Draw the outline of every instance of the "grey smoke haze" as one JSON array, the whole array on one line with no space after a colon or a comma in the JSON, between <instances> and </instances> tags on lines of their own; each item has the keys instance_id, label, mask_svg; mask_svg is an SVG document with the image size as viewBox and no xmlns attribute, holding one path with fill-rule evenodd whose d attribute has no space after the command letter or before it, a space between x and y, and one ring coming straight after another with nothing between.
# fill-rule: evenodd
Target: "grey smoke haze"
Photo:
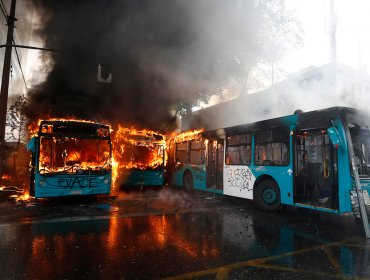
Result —
<instances>
[{"instance_id":1,"label":"grey smoke haze","mask_svg":"<svg viewBox=\"0 0 370 280\"><path fill-rule=\"evenodd\" d=\"M237 79L245 76L258 59L266 54L266 45L273 39L267 30L266 25L273 24L274 12L278 12L282 1L274 1L234 0L230 1L214 0L123 0L100 1L74 0L53 1L33 0L37 6L44 24L39 33L44 38L46 47L65 51L70 51L80 54L51 53L52 62L45 60L45 65L54 65L46 81L33 89L30 95L31 103L27 110L29 118L70 116L128 124L159 130L171 130L175 127L174 117L169 115L169 110L180 101L190 103L203 94L216 91L232 77ZM101 84L96 81L98 63L103 64L103 72L112 72L113 80L111 84Z\"/></svg>"},{"instance_id":2,"label":"grey smoke haze","mask_svg":"<svg viewBox=\"0 0 370 280\"><path fill-rule=\"evenodd\" d=\"M337 62L319 67L311 67L294 74L277 84L264 91L248 95L243 95L236 99L194 112L193 116L186 118L182 123L182 130L203 128L210 130L264 120L293 114L295 110L301 109L305 112L337 106L354 107L369 112L368 105L370 101L370 97L368 93L370 86L370 79L367 75Z\"/></svg>"}]
</instances>

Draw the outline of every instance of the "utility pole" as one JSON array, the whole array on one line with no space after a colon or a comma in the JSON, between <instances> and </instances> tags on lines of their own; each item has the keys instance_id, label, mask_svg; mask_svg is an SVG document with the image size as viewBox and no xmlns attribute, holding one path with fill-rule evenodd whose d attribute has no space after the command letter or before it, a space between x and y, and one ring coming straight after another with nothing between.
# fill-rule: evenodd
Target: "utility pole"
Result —
<instances>
[{"instance_id":1,"label":"utility pole","mask_svg":"<svg viewBox=\"0 0 370 280\"><path fill-rule=\"evenodd\" d=\"M12 0L11 5L10 14L7 19L7 24L8 26L6 46L4 59L2 79L1 87L0 100L0 179L3 174L3 168L5 156L5 135L6 125L7 105L8 93L10 72L11 66L11 59L13 36L14 24L16 20L15 16L15 12L16 0Z\"/></svg>"}]
</instances>

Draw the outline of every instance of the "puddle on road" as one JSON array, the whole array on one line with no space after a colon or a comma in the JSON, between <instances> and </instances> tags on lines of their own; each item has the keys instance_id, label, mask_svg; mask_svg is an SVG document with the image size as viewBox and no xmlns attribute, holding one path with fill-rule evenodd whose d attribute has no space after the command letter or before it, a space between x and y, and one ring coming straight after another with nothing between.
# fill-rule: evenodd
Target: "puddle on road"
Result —
<instances>
[{"instance_id":1,"label":"puddle on road","mask_svg":"<svg viewBox=\"0 0 370 280\"><path fill-rule=\"evenodd\" d=\"M119 207L113 206L109 204L101 203L100 204L91 206L92 208L96 208L102 211L103 212L108 213L112 213L117 212L121 209Z\"/></svg>"},{"instance_id":2,"label":"puddle on road","mask_svg":"<svg viewBox=\"0 0 370 280\"><path fill-rule=\"evenodd\" d=\"M182 213L128 217L113 216L76 218L70 217L61 219L33 222L21 225L10 225L0 232L0 250L5 253L0 259L3 264L3 275L18 278L24 270L31 279L46 279L59 278L76 279L76 271L84 272L83 278L105 279L116 278L126 278L153 279L193 272L197 275L215 276L219 271L230 271L230 275L241 275L242 271L256 271L263 270L267 278L278 275L282 276L288 270L291 274L308 273L317 277L322 274L327 277L338 275L362 277L370 272L368 266L362 266L364 255L370 255L370 248L365 246L363 240L341 242L327 237L309 233L304 226L297 226L294 218L286 219L283 214L273 216L269 213L248 210L242 211L238 208L214 212ZM104 213L116 212L117 207L104 203L84 205L84 207L93 207ZM19 274L13 275L15 269Z\"/></svg>"},{"instance_id":3,"label":"puddle on road","mask_svg":"<svg viewBox=\"0 0 370 280\"><path fill-rule=\"evenodd\" d=\"M348 227L348 232L339 227L336 223L338 216L329 215L325 217L306 214L310 211L284 211L280 213L271 213L263 212L250 205L243 207L240 200L227 199L220 201L217 197L211 200L206 197L198 197L194 201L190 195L180 193L176 199L169 200L168 192L159 194L152 198L149 206L166 204L171 205L180 205L179 199L184 210L193 207L195 211L161 214L150 211L131 216L118 212L131 205L128 199L114 203L110 200L61 200L38 203L36 207L38 212L43 213L38 220L31 218L23 224L11 223L1 226L0 237L0 250L5 253L0 258L3 269L0 274L6 278L23 278L25 272L30 279L48 279L57 278L76 279L76 274L83 278L106 279L128 278L153 279L186 274L215 276L220 272L228 271L236 280L240 276L261 271L268 278L291 274L297 276L307 274L315 279L321 277L328 278L340 276L351 277L365 277L370 275L370 269L367 264L370 259L370 246L362 239L352 240L348 238L356 234L351 224L343 222L343 227ZM208 206L210 201L217 206L206 211L199 211L198 207ZM134 196L129 196L135 203Z\"/></svg>"}]
</instances>

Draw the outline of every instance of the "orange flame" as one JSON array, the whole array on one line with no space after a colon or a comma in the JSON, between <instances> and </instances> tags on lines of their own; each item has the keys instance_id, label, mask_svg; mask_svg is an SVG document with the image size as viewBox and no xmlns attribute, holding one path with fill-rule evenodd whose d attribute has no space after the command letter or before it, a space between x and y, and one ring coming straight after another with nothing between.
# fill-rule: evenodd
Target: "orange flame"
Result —
<instances>
[{"instance_id":1,"label":"orange flame","mask_svg":"<svg viewBox=\"0 0 370 280\"><path fill-rule=\"evenodd\" d=\"M174 142L177 143L193 140L200 140L202 137L201 133L205 130L201 129L199 130L195 130L184 132L179 134L174 137Z\"/></svg>"},{"instance_id":2,"label":"orange flame","mask_svg":"<svg viewBox=\"0 0 370 280\"><path fill-rule=\"evenodd\" d=\"M112 158L112 187L114 191L115 187L116 181L118 177L118 168L119 166L118 161L115 160L114 155Z\"/></svg>"},{"instance_id":3,"label":"orange flame","mask_svg":"<svg viewBox=\"0 0 370 280\"><path fill-rule=\"evenodd\" d=\"M114 136L113 146L115 158L118 162L119 168L130 169L141 169L156 168L165 165L166 161L166 153L165 155L166 145L165 136L157 132L144 129L142 131L135 128L128 128L120 126Z\"/></svg>"},{"instance_id":4,"label":"orange flame","mask_svg":"<svg viewBox=\"0 0 370 280\"><path fill-rule=\"evenodd\" d=\"M112 166L110 147L109 140L105 139L84 138L62 137L57 136L49 137L40 136L40 145L39 168L40 173L63 172L72 173L76 173L84 171L88 171L109 170ZM72 119L48 119L48 121L69 122L81 122L95 124L91 121ZM37 134L40 125L43 120L39 120L36 122L32 123L29 127L31 133ZM50 132L45 130L51 129L51 126L42 127L44 133Z\"/></svg>"},{"instance_id":5,"label":"orange flame","mask_svg":"<svg viewBox=\"0 0 370 280\"><path fill-rule=\"evenodd\" d=\"M28 201L30 198L29 192L26 192L22 195L17 197L16 200L17 202L24 201Z\"/></svg>"},{"instance_id":6,"label":"orange flame","mask_svg":"<svg viewBox=\"0 0 370 280\"><path fill-rule=\"evenodd\" d=\"M13 177L11 175L7 174L3 174L1 178L1 180L12 181L13 181Z\"/></svg>"}]
</instances>

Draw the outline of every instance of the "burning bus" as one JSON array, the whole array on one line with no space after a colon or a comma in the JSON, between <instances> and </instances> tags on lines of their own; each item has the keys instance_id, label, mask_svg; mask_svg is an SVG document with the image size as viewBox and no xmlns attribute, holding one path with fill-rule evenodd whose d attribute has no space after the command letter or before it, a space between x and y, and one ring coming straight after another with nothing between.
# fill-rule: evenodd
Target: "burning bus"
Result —
<instances>
[{"instance_id":1,"label":"burning bus","mask_svg":"<svg viewBox=\"0 0 370 280\"><path fill-rule=\"evenodd\" d=\"M132 128L131 129L120 126L114 136L113 147L116 160L118 164L118 179L122 187L139 186L162 186L164 183L164 177L166 157L166 139L164 135L150 130L139 130Z\"/></svg>"},{"instance_id":2,"label":"burning bus","mask_svg":"<svg viewBox=\"0 0 370 280\"><path fill-rule=\"evenodd\" d=\"M30 141L27 146L28 150L32 152L30 179L30 195L39 198L79 195L86 195L109 194L111 189L112 179L112 149L110 133L110 127L107 125L84 121L60 120L44 120L39 123L37 134Z\"/></svg>"}]
</instances>

